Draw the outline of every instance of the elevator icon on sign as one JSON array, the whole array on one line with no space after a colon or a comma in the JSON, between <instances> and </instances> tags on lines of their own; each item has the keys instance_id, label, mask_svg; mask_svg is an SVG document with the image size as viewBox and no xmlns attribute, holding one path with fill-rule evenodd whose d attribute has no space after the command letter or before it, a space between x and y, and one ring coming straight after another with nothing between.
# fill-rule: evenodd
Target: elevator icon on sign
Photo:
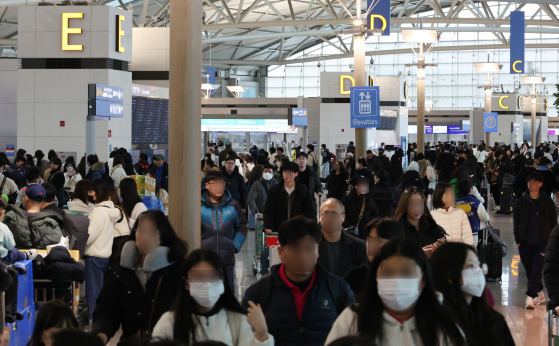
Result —
<instances>
[{"instance_id":1,"label":"elevator icon on sign","mask_svg":"<svg viewBox=\"0 0 559 346\"><path fill-rule=\"evenodd\" d=\"M360 96L359 107L359 113L362 114L371 114L372 110L372 104L370 100L370 96L369 92L366 93L362 92L358 95Z\"/></svg>"}]
</instances>

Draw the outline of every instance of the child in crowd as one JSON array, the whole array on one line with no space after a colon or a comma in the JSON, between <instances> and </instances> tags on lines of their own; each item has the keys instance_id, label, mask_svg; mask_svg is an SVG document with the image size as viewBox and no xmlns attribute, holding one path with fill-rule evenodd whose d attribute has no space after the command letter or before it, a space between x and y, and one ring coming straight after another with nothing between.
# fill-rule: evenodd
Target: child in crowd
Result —
<instances>
[{"instance_id":1,"label":"child in crowd","mask_svg":"<svg viewBox=\"0 0 559 346\"><path fill-rule=\"evenodd\" d=\"M456 186L458 193L458 198L456 198L456 208L462 209L466 214L468 218L472 231L474 243L474 248L478 243L478 230L479 232L481 222L487 222L491 219L484 207L483 203L472 194L472 183L466 179L458 182Z\"/></svg>"},{"instance_id":2,"label":"child in crowd","mask_svg":"<svg viewBox=\"0 0 559 346\"><path fill-rule=\"evenodd\" d=\"M5 263L11 264L28 259L31 260L35 259L37 257L38 253L36 249L27 250L22 252L15 248L15 241L13 235L8 226L3 223L4 217L6 212L7 206L6 200L4 198L0 198L0 257Z\"/></svg>"}]
</instances>

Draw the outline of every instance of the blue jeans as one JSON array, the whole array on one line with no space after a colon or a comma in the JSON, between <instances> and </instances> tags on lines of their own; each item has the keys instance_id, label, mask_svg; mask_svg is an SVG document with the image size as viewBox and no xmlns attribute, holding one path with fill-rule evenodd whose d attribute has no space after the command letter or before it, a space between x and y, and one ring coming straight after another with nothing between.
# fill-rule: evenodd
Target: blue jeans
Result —
<instances>
[{"instance_id":1,"label":"blue jeans","mask_svg":"<svg viewBox=\"0 0 559 346\"><path fill-rule=\"evenodd\" d=\"M96 301L100 293L104 283L104 276L109 263L109 258L101 258L90 256L84 256L86 280L85 279L86 299L88 307L90 321L92 321L92 317L96 307Z\"/></svg>"},{"instance_id":2,"label":"blue jeans","mask_svg":"<svg viewBox=\"0 0 559 346\"><path fill-rule=\"evenodd\" d=\"M26 257L24 253L19 251L18 249L14 248L8 252L8 255L1 259L5 262L9 264L12 264L26 259Z\"/></svg>"}]
</instances>

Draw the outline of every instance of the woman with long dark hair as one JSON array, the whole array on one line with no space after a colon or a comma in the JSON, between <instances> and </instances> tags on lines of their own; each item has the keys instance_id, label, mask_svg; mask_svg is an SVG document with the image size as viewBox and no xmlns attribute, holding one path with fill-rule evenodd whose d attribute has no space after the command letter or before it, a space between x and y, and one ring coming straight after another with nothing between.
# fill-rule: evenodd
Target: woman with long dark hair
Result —
<instances>
[{"instance_id":1,"label":"woman with long dark hair","mask_svg":"<svg viewBox=\"0 0 559 346\"><path fill-rule=\"evenodd\" d=\"M75 163L73 161L69 162L66 162L63 173L64 173L65 182L64 184L64 188L69 190L70 194L70 197L73 192L74 192L76 184L80 181L82 180L82 176L78 173L75 167Z\"/></svg>"},{"instance_id":2,"label":"woman with long dark hair","mask_svg":"<svg viewBox=\"0 0 559 346\"><path fill-rule=\"evenodd\" d=\"M122 326L122 334L121 341L138 338L146 335L150 335L154 326L161 316L171 308L172 303L180 292L182 280L182 266L188 249L186 243L178 237L168 220L162 212L157 210L151 210L142 213L135 223L128 240L123 247L119 265L112 266L108 273L97 302L97 307L94 313L92 332L100 336L106 344Z\"/></svg>"},{"instance_id":3,"label":"woman with long dark hair","mask_svg":"<svg viewBox=\"0 0 559 346\"><path fill-rule=\"evenodd\" d=\"M398 221L403 225L406 237L413 239L422 247L428 259L442 242L446 241L446 233L435 221L431 215L427 206L426 196L416 188L411 188L404 191L401 196L400 201L394 215L394 219Z\"/></svg>"},{"instance_id":4,"label":"woman with long dark hair","mask_svg":"<svg viewBox=\"0 0 559 346\"><path fill-rule=\"evenodd\" d=\"M122 208L130 220L132 226L134 222L141 213L148 210L139 195L137 191L137 185L135 180L131 178L124 178L120 183L120 193Z\"/></svg>"},{"instance_id":5,"label":"woman with long dark hair","mask_svg":"<svg viewBox=\"0 0 559 346\"><path fill-rule=\"evenodd\" d=\"M390 158L390 162L386 168L387 171L390 175L390 183L393 188L397 186L403 174L403 171L401 159L396 153Z\"/></svg>"},{"instance_id":6,"label":"woman with long dark hair","mask_svg":"<svg viewBox=\"0 0 559 346\"><path fill-rule=\"evenodd\" d=\"M348 181L350 177L350 174L344 163L340 160L338 160L332 165L332 169L330 173L327 178L321 178L321 182L325 182L327 185L328 194L327 192L327 198L336 198L341 201L347 194L348 185Z\"/></svg>"},{"instance_id":7,"label":"woman with long dark hair","mask_svg":"<svg viewBox=\"0 0 559 346\"><path fill-rule=\"evenodd\" d=\"M74 191L72 195L72 200L67 203L69 211L76 211L85 213L89 213L93 211L94 205L90 202L88 198L89 182L88 180L80 180L75 186Z\"/></svg>"},{"instance_id":8,"label":"woman with long dark hair","mask_svg":"<svg viewBox=\"0 0 559 346\"><path fill-rule=\"evenodd\" d=\"M53 300L42 306L37 315L33 332L27 346L51 346L53 343L54 335L61 330L66 329L78 329L79 327L78 323L70 306L61 300Z\"/></svg>"},{"instance_id":9,"label":"woman with long dark hair","mask_svg":"<svg viewBox=\"0 0 559 346\"><path fill-rule=\"evenodd\" d=\"M473 247L463 243L450 242L441 246L430 259L435 289L444 295L443 305L460 327L465 335L469 346L484 345L507 346L514 345L511 333L503 316L488 306L485 291L485 279L484 275L487 269L486 265L481 265Z\"/></svg>"},{"instance_id":10,"label":"woman with long dark hair","mask_svg":"<svg viewBox=\"0 0 559 346\"><path fill-rule=\"evenodd\" d=\"M326 346L341 336L356 335L379 346L388 345L457 346L466 344L459 328L441 305L433 284L431 270L425 254L413 240L398 238L390 241L381 248L379 255L375 256L371 265L367 282L360 303L346 308L335 322L326 341Z\"/></svg>"},{"instance_id":11,"label":"woman with long dark hair","mask_svg":"<svg viewBox=\"0 0 559 346\"><path fill-rule=\"evenodd\" d=\"M264 315L260 307L252 304L248 314L244 310L230 289L224 265L220 256L208 249L199 249L192 252L186 259L182 275L183 279L179 295L171 310L163 315L157 324L153 332L153 338L172 339L188 346L200 341L209 340L220 341L231 346L260 345L269 346L274 345L274 339L268 332Z\"/></svg>"}]
</instances>

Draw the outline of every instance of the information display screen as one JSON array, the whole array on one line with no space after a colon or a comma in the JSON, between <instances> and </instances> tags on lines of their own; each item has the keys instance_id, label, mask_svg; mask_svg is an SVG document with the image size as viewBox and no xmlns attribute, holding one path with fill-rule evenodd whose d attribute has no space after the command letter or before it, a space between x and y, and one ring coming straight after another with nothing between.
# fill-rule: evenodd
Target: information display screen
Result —
<instances>
[{"instance_id":1,"label":"information display screen","mask_svg":"<svg viewBox=\"0 0 559 346\"><path fill-rule=\"evenodd\" d=\"M470 131L471 127L471 125L470 120L461 120L461 123L462 131Z\"/></svg>"},{"instance_id":2,"label":"information display screen","mask_svg":"<svg viewBox=\"0 0 559 346\"><path fill-rule=\"evenodd\" d=\"M138 97L132 97L132 144L168 144L169 115L169 101L164 99L157 99Z\"/></svg>"},{"instance_id":3,"label":"information display screen","mask_svg":"<svg viewBox=\"0 0 559 346\"><path fill-rule=\"evenodd\" d=\"M433 126L433 133L436 134L446 134L447 132L447 126Z\"/></svg>"},{"instance_id":4,"label":"information display screen","mask_svg":"<svg viewBox=\"0 0 559 346\"><path fill-rule=\"evenodd\" d=\"M462 130L461 131L460 125L448 125L447 128L448 134L467 134L467 132Z\"/></svg>"}]
</instances>

